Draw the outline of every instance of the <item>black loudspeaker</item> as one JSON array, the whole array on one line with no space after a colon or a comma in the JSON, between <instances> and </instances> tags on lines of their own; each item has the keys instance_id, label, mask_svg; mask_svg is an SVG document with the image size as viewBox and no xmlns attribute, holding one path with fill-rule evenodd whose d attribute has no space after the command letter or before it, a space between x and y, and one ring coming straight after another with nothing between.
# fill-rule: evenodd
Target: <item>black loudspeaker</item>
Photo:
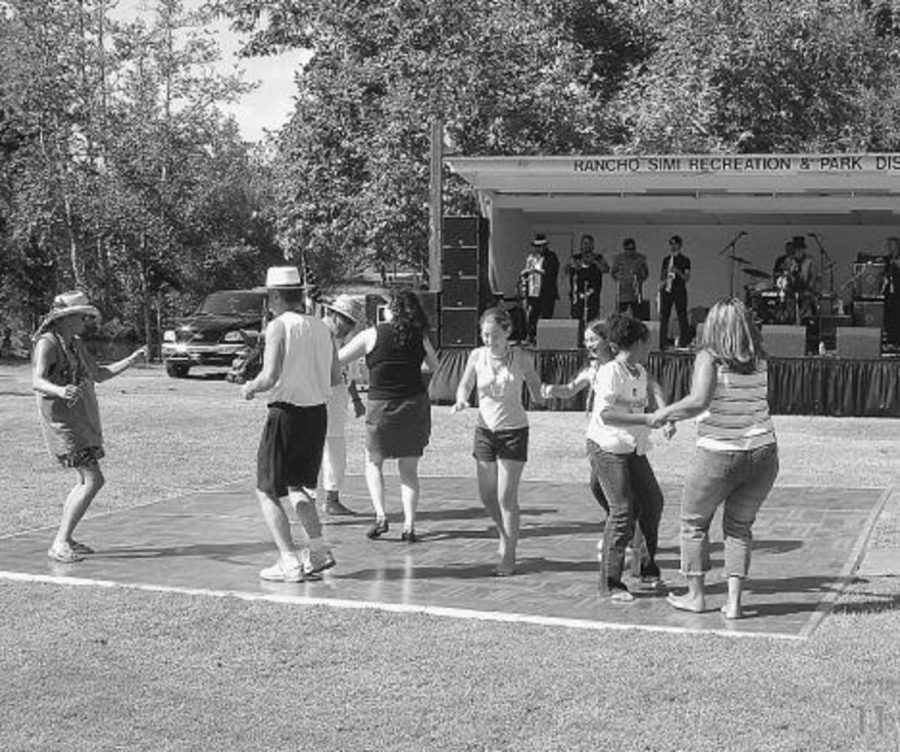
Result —
<instances>
[{"instance_id":1,"label":"black loudspeaker","mask_svg":"<svg viewBox=\"0 0 900 752\"><path fill-rule=\"evenodd\" d=\"M446 291L450 286L451 292L450 297L442 296L443 306L454 306L465 305L481 309L490 303L492 298L488 277L488 247L489 231L487 221L480 217L445 217L443 227L442 264L442 290ZM471 300L471 290L464 284L453 289L453 283L468 280L475 286L475 301ZM459 290L464 290L464 303L459 302Z\"/></svg>"},{"instance_id":2,"label":"black loudspeaker","mask_svg":"<svg viewBox=\"0 0 900 752\"><path fill-rule=\"evenodd\" d=\"M445 249L453 247L478 247L485 228L483 219L475 216L446 216L443 221L442 232L442 244Z\"/></svg>"},{"instance_id":3,"label":"black loudspeaker","mask_svg":"<svg viewBox=\"0 0 900 752\"><path fill-rule=\"evenodd\" d=\"M479 315L477 309L467 308L454 309L443 307L441 311L440 346L456 346L475 347L478 343L478 321Z\"/></svg>"},{"instance_id":4,"label":"black loudspeaker","mask_svg":"<svg viewBox=\"0 0 900 752\"><path fill-rule=\"evenodd\" d=\"M882 328L884 320L884 303L881 301L863 301L857 300L852 302L852 317L854 326Z\"/></svg>"},{"instance_id":5,"label":"black loudspeaker","mask_svg":"<svg viewBox=\"0 0 900 752\"><path fill-rule=\"evenodd\" d=\"M442 305L444 309L451 308L479 308L479 287L476 279L469 277L445 277L442 284Z\"/></svg>"},{"instance_id":6,"label":"black loudspeaker","mask_svg":"<svg viewBox=\"0 0 900 752\"><path fill-rule=\"evenodd\" d=\"M860 263L853 264L853 289L855 298L882 298L881 286L884 278L885 266L883 261L878 262Z\"/></svg>"},{"instance_id":7,"label":"black loudspeaker","mask_svg":"<svg viewBox=\"0 0 900 752\"><path fill-rule=\"evenodd\" d=\"M466 276L476 278L479 274L479 251L477 247L444 247L442 255L442 273L444 277Z\"/></svg>"},{"instance_id":8,"label":"black loudspeaker","mask_svg":"<svg viewBox=\"0 0 900 752\"><path fill-rule=\"evenodd\" d=\"M416 294L427 318L432 332L437 332L440 324L439 317L439 304L438 293L427 291L417 291Z\"/></svg>"}]
</instances>

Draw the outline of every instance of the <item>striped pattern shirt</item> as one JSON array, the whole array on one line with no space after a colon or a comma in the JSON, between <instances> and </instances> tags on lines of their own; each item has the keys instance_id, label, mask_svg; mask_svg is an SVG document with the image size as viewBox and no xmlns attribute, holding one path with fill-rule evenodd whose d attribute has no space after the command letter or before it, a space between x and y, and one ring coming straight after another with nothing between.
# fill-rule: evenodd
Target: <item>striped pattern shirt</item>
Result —
<instances>
[{"instance_id":1,"label":"striped pattern shirt","mask_svg":"<svg viewBox=\"0 0 900 752\"><path fill-rule=\"evenodd\" d=\"M754 373L743 374L734 371L722 364L717 364L716 383L712 399L706 411L697 416L697 446L714 451L747 451L776 442L773 423L770 416L767 398L767 364L762 360Z\"/></svg>"}]
</instances>

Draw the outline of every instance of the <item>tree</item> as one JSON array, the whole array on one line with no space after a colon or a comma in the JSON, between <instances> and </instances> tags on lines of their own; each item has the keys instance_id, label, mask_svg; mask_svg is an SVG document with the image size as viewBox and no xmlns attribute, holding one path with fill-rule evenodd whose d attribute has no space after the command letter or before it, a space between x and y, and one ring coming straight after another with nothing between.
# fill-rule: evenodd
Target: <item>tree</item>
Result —
<instances>
[{"instance_id":1,"label":"tree","mask_svg":"<svg viewBox=\"0 0 900 752\"><path fill-rule=\"evenodd\" d=\"M777 2L769 0L698 1L690 3L652 0L642 4L633 21L648 30L656 40L655 53L632 73L613 105L621 114L629 136L620 145L627 151L659 153L735 151L744 153L889 150L897 147L897 37L885 31L884 4L874 11L856 0Z\"/></svg>"},{"instance_id":2,"label":"tree","mask_svg":"<svg viewBox=\"0 0 900 752\"><path fill-rule=\"evenodd\" d=\"M250 88L236 76L220 76L209 71L219 51L202 29L204 16L185 13L180 0L158 0L151 22L115 23L107 0L11 0L9 14L0 14L0 61L6 74L0 94L4 151L0 167L3 203L0 241L11 272L4 283L11 293L28 291L33 320L60 288L82 287L110 314L139 329L149 344L167 303L182 287L195 299L217 285L246 286L271 256L273 242L258 218L254 162L233 121L224 118L218 106ZM43 285L36 288L34 270L43 270Z\"/></svg>"},{"instance_id":3,"label":"tree","mask_svg":"<svg viewBox=\"0 0 900 752\"><path fill-rule=\"evenodd\" d=\"M529 4L508 0L476 0L469 2L398 0L392 4L349 3L324 0L317 2L220 0L211 4L232 19L239 30L256 30L247 53L260 54L303 45L315 53L298 80L297 108L292 119L279 136L275 172L278 200L273 212L283 237L317 269L328 275L392 261L421 270L427 263L429 125L432 118L444 121L449 138L466 154L568 153L605 148L614 138L617 126L602 106L629 62L644 53L640 35L610 2L548 0ZM450 209L471 208L471 196L456 188L447 199Z\"/></svg>"}]
</instances>

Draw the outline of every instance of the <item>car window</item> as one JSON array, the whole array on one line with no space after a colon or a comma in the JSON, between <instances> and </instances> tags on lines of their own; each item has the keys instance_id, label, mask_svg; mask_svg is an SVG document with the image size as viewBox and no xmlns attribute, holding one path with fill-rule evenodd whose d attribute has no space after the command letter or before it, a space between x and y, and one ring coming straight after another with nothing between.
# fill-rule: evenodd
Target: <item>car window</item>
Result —
<instances>
[{"instance_id":1,"label":"car window","mask_svg":"<svg viewBox=\"0 0 900 752\"><path fill-rule=\"evenodd\" d=\"M260 313L265 295L263 293L247 291L221 291L209 294L198 310L197 314L228 315L244 315Z\"/></svg>"}]
</instances>

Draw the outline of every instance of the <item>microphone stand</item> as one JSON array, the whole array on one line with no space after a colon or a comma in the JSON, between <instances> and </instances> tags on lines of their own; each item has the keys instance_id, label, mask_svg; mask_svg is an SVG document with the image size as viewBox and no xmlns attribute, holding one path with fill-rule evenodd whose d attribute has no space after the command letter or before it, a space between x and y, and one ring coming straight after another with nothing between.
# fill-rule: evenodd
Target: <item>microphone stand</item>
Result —
<instances>
[{"instance_id":1,"label":"microphone stand","mask_svg":"<svg viewBox=\"0 0 900 752\"><path fill-rule=\"evenodd\" d=\"M737 263L737 259L735 258L737 241L742 237L747 234L746 231L740 231L727 243L719 253L719 255L724 255L727 251L729 254L728 258L731 263L730 267L729 284L729 297L734 297L734 279L735 267Z\"/></svg>"},{"instance_id":2,"label":"microphone stand","mask_svg":"<svg viewBox=\"0 0 900 752\"><path fill-rule=\"evenodd\" d=\"M809 236L814 239L819 249L820 255L820 267L824 275L826 268L829 270L829 291L832 297L834 296L834 270L835 262L826 251L817 234L809 232Z\"/></svg>"}]
</instances>

